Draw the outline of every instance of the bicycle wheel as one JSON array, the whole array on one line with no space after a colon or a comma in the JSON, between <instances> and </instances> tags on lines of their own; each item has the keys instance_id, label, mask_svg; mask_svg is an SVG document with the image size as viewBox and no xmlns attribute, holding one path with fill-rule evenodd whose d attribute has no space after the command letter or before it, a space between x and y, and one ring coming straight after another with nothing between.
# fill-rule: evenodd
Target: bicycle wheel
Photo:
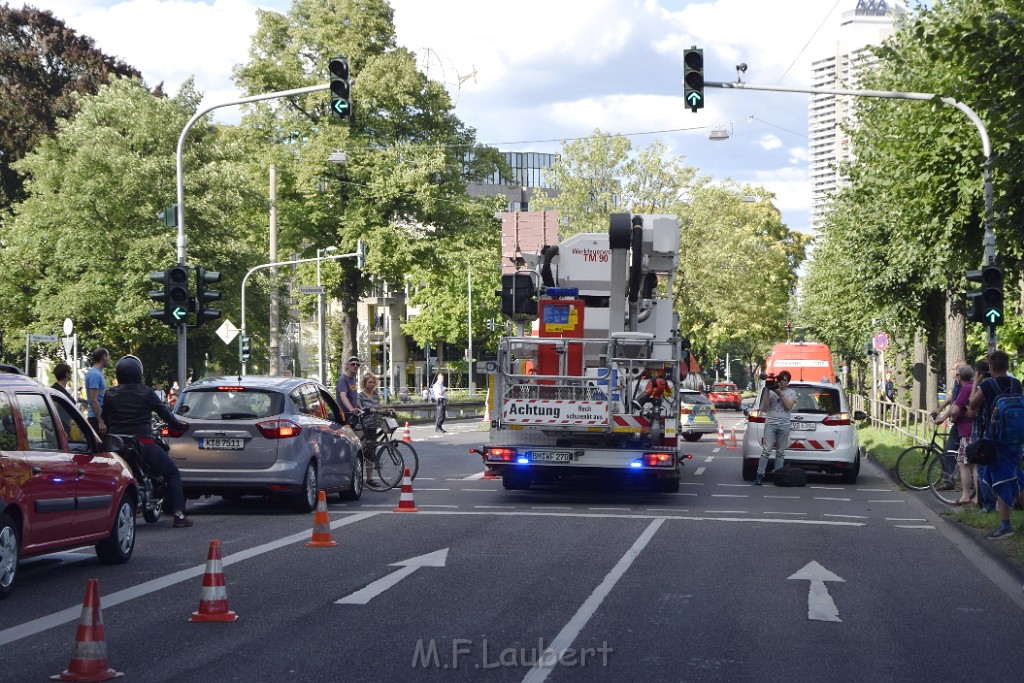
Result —
<instances>
[{"instance_id":1,"label":"bicycle wheel","mask_svg":"<svg viewBox=\"0 0 1024 683\"><path fill-rule=\"evenodd\" d=\"M929 488L938 499L950 505L963 498L963 485L960 474L960 469L955 461L950 462L952 472L943 472L943 459L953 461L952 457L941 456L932 459L928 469Z\"/></svg>"},{"instance_id":2,"label":"bicycle wheel","mask_svg":"<svg viewBox=\"0 0 1024 683\"><path fill-rule=\"evenodd\" d=\"M933 457L935 452L930 445L917 445L905 449L896 460L895 469L897 477L901 484L910 490L924 490L929 488L928 465L932 459L939 460Z\"/></svg>"},{"instance_id":3,"label":"bicycle wheel","mask_svg":"<svg viewBox=\"0 0 1024 683\"><path fill-rule=\"evenodd\" d=\"M401 454L406 467L410 469L411 478L415 479L417 475L419 466L418 455L412 445L403 441L392 441L393 445Z\"/></svg>"},{"instance_id":4,"label":"bicycle wheel","mask_svg":"<svg viewBox=\"0 0 1024 683\"><path fill-rule=\"evenodd\" d=\"M402 454L395 446L395 442L387 442L382 444L377 448L374 458L374 472L381 483L381 490L387 490L393 488L401 483L405 466Z\"/></svg>"},{"instance_id":5,"label":"bicycle wheel","mask_svg":"<svg viewBox=\"0 0 1024 683\"><path fill-rule=\"evenodd\" d=\"M389 484L382 481L381 477L379 476L375 458L370 462L365 462L365 457L360 457L360 467L363 467L364 477L364 487L372 491L379 492L387 491L393 488L393 484Z\"/></svg>"}]
</instances>

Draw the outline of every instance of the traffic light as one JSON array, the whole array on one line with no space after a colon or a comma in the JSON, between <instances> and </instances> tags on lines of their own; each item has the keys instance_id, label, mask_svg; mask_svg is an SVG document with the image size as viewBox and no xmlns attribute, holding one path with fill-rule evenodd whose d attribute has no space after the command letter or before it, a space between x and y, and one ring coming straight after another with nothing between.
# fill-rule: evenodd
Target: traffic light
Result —
<instances>
[{"instance_id":1,"label":"traffic light","mask_svg":"<svg viewBox=\"0 0 1024 683\"><path fill-rule=\"evenodd\" d=\"M186 323L190 305L188 274L188 266L175 265L164 270L150 273L149 279L162 285L164 289L151 291L148 295L152 301L162 304L162 308L150 310L149 315L173 327Z\"/></svg>"},{"instance_id":2,"label":"traffic light","mask_svg":"<svg viewBox=\"0 0 1024 683\"><path fill-rule=\"evenodd\" d=\"M967 281L980 283L981 289L977 291L969 291L966 295L966 316L968 321L983 323L992 326L1002 325L1004 321L1003 308L1004 299L1003 288L1004 271L1000 266L988 265L979 270L966 271Z\"/></svg>"},{"instance_id":3,"label":"traffic light","mask_svg":"<svg viewBox=\"0 0 1024 683\"><path fill-rule=\"evenodd\" d=\"M251 340L248 336L240 335L239 338L239 357L241 362L246 362L250 359L251 351Z\"/></svg>"},{"instance_id":4,"label":"traffic light","mask_svg":"<svg viewBox=\"0 0 1024 683\"><path fill-rule=\"evenodd\" d=\"M536 317L538 313L537 290L534 282L529 273L510 273L502 275L502 289L495 292L501 298L501 312L505 315L511 317Z\"/></svg>"},{"instance_id":5,"label":"traffic light","mask_svg":"<svg viewBox=\"0 0 1024 683\"><path fill-rule=\"evenodd\" d=\"M684 51L684 76L683 80L684 88L684 99L692 112L696 113L697 109L704 108L703 50L694 46Z\"/></svg>"},{"instance_id":6,"label":"traffic light","mask_svg":"<svg viewBox=\"0 0 1024 683\"><path fill-rule=\"evenodd\" d=\"M161 220L167 228L173 228L178 226L177 218L177 212L178 204L172 204L157 214L157 218Z\"/></svg>"},{"instance_id":7,"label":"traffic light","mask_svg":"<svg viewBox=\"0 0 1024 683\"><path fill-rule=\"evenodd\" d=\"M361 239L357 241L357 266L360 270L365 268L366 258L366 246L364 241Z\"/></svg>"},{"instance_id":8,"label":"traffic light","mask_svg":"<svg viewBox=\"0 0 1024 683\"><path fill-rule=\"evenodd\" d=\"M351 116L352 109L351 94L351 84L349 78L349 65L346 57L339 55L330 60L329 65L330 77L331 109L338 117L343 119Z\"/></svg>"},{"instance_id":9,"label":"traffic light","mask_svg":"<svg viewBox=\"0 0 1024 683\"><path fill-rule=\"evenodd\" d=\"M221 299L221 291L208 289L208 285L214 284L221 280L220 272L211 271L200 268L196 268L196 295L195 299L196 325L198 326L221 317L221 310L207 307L208 305Z\"/></svg>"}]
</instances>

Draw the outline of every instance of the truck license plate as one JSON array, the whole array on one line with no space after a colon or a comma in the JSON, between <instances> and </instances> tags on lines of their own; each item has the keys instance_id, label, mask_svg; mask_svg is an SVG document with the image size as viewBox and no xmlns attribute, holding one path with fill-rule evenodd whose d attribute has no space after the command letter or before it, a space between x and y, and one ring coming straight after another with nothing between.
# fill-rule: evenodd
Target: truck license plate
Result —
<instances>
[{"instance_id":1,"label":"truck license plate","mask_svg":"<svg viewBox=\"0 0 1024 683\"><path fill-rule=\"evenodd\" d=\"M229 450L242 450L244 447L243 440L239 438L203 438L199 440L199 449Z\"/></svg>"},{"instance_id":2,"label":"truck license plate","mask_svg":"<svg viewBox=\"0 0 1024 683\"><path fill-rule=\"evenodd\" d=\"M534 462L572 462L572 452L554 451L534 451L530 453L530 459Z\"/></svg>"}]
</instances>

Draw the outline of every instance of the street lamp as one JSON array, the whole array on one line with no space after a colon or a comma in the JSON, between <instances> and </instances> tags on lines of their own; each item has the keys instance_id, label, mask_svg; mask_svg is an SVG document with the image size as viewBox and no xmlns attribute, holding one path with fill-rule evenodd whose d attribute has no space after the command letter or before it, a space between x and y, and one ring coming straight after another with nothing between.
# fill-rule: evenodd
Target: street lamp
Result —
<instances>
[{"instance_id":1,"label":"street lamp","mask_svg":"<svg viewBox=\"0 0 1024 683\"><path fill-rule=\"evenodd\" d=\"M317 249L316 256L317 294L318 298L317 311L318 351L318 380L322 385L325 381L325 360L324 356L325 338L325 327L324 294L321 282L320 267L321 255L337 250L337 246L330 246L323 249Z\"/></svg>"}]
</instances>

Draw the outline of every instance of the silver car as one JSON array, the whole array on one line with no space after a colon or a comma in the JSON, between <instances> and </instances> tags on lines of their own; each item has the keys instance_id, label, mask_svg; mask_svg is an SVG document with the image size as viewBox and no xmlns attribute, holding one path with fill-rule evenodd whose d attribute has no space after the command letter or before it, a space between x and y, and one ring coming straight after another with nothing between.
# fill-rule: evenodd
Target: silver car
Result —
<instances>
[{"instance_id":1,"label":"silver car","mask_svg":"<svg viewBox=\"0 0 1024 683\"><path fill-rule=\"evenodd\" d=\"M360 498L363 488L363 474L360 458L360 442L350 427L345 424L342 413L330 392L317 382L299 378L256 376L205 378L187 387L179 397L174 412L189 425L183 433L164 427L163 433L170 446L170 456L180 469L186 497L195 498L204 495L218 495L229 498L253 495L286 497L297 511L308 512L315 508L318 489L339 494L342 499L352 500Z\"/></svg>"}]
</instances>

